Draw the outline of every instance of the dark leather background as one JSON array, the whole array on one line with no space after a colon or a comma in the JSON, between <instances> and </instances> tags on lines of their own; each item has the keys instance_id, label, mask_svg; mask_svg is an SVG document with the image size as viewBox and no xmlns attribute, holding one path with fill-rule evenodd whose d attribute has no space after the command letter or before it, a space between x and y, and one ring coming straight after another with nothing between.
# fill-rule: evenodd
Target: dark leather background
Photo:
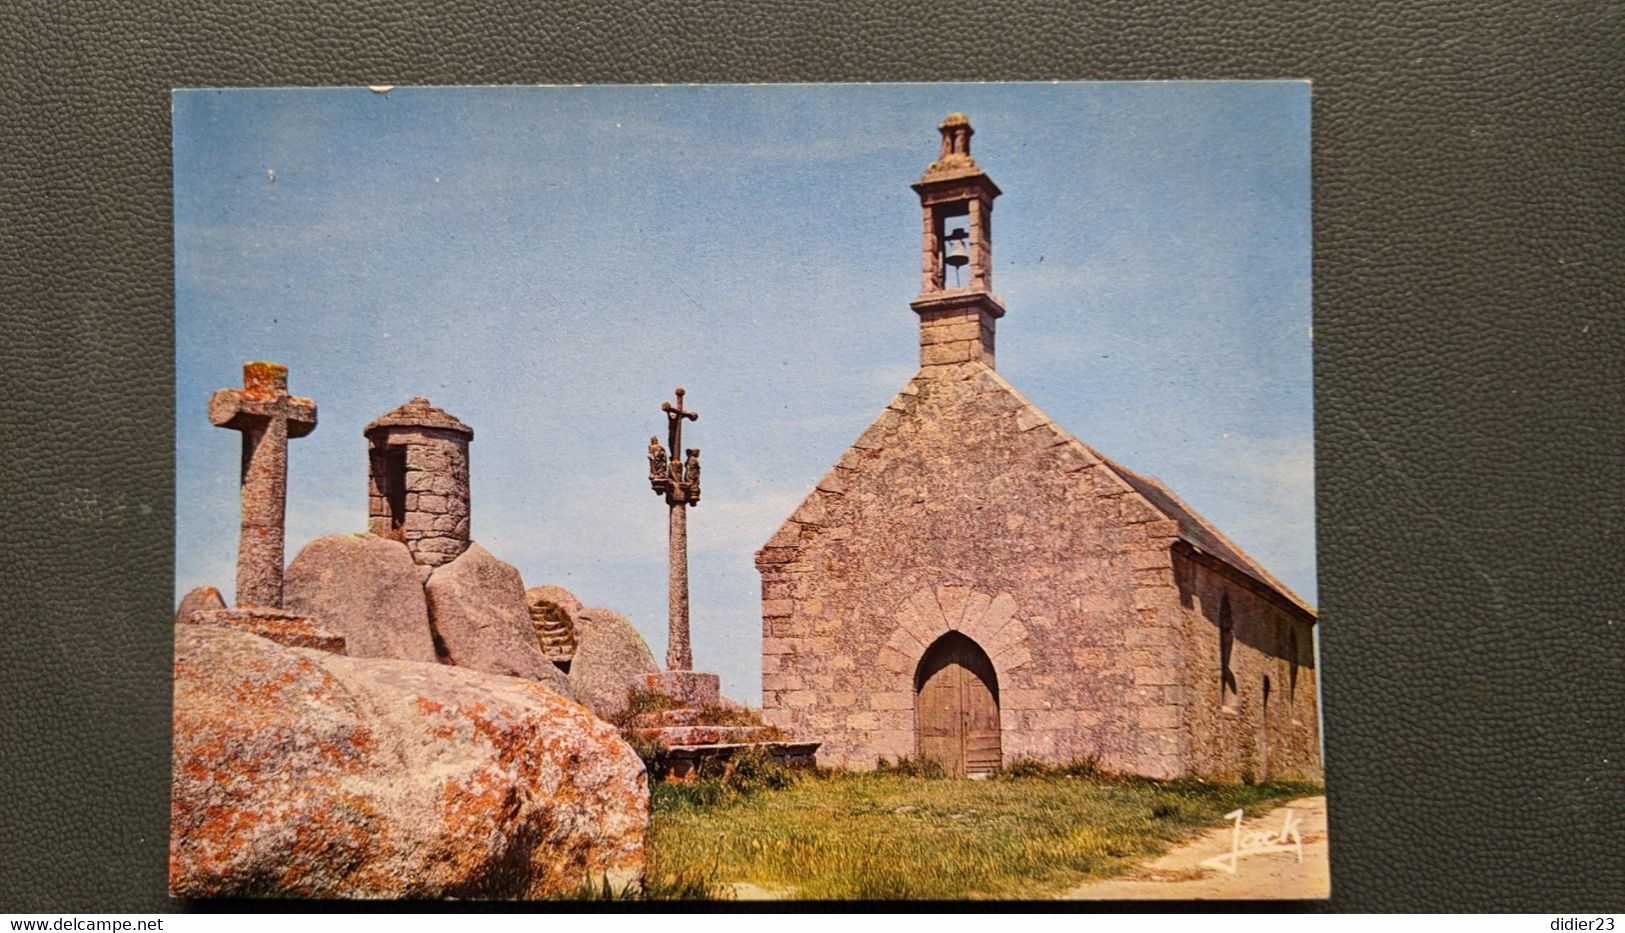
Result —
<instances>
[{"instance_id":1,"label":"dark leather background","mask_svg":"<svg viewBox=\"0 0 1625 933\"><path fill-rule=\"evenodd\" d=\"M1625 910L1625 381L1621 378L1624 7L1613 2L1389 3L1135 0L1096 6L1027 2L574 2L530 9L485 2L71 4L12 0L0 7L0 275L5 360L0 372L0 657L5 658L0 716L0 911L176 910L165 898L172 539L172 313L168 92L174 86L275 84L1309 77L1315 81L1315 322L1324 694L1336 910Z\"/></svg>"}]
</instances>

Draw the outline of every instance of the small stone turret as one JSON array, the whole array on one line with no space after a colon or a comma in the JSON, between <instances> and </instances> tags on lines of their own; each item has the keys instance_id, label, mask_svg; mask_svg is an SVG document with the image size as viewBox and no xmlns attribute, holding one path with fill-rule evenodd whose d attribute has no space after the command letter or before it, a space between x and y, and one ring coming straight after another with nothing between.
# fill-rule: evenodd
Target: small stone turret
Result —
<instances>
[{"instance_id":1,"label":"small stone turret","mask_svg":"<svg viewBox=\"0 0 1625 933\"><path fill-rule=\"evenodd\" d=\"M450 562L470 546L470 489L468 449L474 430L420 396L368 424L363 432L369 444L369 532L405 543L422 573Z\"/></svg>"}]
</instances>

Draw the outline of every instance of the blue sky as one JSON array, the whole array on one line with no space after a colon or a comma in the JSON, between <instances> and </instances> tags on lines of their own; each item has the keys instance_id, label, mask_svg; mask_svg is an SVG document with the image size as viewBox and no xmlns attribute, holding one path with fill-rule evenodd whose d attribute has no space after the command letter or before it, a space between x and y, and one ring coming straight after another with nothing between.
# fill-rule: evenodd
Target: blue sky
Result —
<instances>
[{"instance_id":1,"label":"blue sky","mask_svg":"<svg viewBox=\"0 0 1625 933\"><path fill-rule=\"evenodd\" d=\"M909 186L937 154L937 122L962 110L977 128L972 152L1005 193L995 205L994 286L1009 311L998 327L998 370L1071 433L1132 469L1159 478L1312 604L1316 601L1312 487L1309 86L1300 82L925 85L255 90L180 91L174 96L177 365L177 595L199 584L232 590L236 543L238 434L209 426L204 407L212 390L239 385L241 363L263 358L289 365L291 391L318 401L319 430L291 443L287 558L312 537L365 529L365 423L418 394L472 425L473 536L535 585L554 583L630 617L659 657L665 656L665 506L647 487L646 439L664 429L658 405L680 384L701 416L684 438L704 450L706 498L689 516L695 666L722 674L725 693L759 702L759 584L751 556L916 369L919 206Z\"/></svg>"}]
</instances>

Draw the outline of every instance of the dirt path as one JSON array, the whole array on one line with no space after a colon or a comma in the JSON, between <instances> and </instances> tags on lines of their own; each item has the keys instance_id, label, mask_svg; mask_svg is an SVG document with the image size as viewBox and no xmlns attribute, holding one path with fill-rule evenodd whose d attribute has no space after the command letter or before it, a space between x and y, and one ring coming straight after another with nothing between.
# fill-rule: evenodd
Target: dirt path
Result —
<instances>
[{"instance_id":1,"label":"dirt path","mask_svg":"<svg viewBox=\"0 0 1625 933\"><path fill-rule=\"evenodd\" d=\"M1244 850L1250 845L1249 836L1259 832L1279 837L1285 827L1294 826L1302 843L1302 862L1294 851L1268 851L1242 855L1234 859L1235 873L1214 866L1228 864L1236 842L1234 822L1227 819L1223 825L1147 864L1134 873L1109 880L1086 883L1061 896L1066 899L1316 899L1330 896L1325 796L1316 796L1292 801L1260 814L1244 813L1240 841ZM1255 838L1251 842L1272 844L1278 841Z\"/></svg>"}]
</instances>

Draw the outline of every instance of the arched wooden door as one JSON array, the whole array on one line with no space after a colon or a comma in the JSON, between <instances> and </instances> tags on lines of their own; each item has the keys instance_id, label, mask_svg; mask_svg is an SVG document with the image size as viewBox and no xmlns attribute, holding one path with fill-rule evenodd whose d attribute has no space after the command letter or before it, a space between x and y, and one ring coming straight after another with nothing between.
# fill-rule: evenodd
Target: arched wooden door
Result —
<instances>
[{"instance_id":1,"label":"arched wooden door","mask_svg":"<svg viewBox=\"0 0 1625 933\"><path fill-rule=\"evenodd\" d=\"M940 763L950 776L959 777L991 773L1002 764L997 678L987 654L972 640L957 632L948 632L929 647L921 661L915 678L918 749L920 758Z\"/></svg>"}]
</instances>

